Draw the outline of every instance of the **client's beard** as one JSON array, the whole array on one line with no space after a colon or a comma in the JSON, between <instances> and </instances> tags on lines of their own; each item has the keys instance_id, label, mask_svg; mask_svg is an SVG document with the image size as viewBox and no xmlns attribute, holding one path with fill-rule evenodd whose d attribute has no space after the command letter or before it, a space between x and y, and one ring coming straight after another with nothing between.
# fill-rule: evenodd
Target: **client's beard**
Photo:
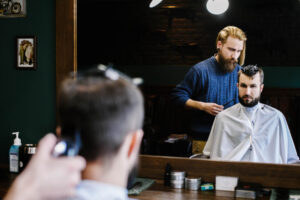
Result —
<instances>
[{"instance_id":1,"label":"client's beard","mask_svg":"<svg viewBox=\"0 0 300 200\"><path fill-rule=\"evenodd\" d=\"M235 69L237 62L237 60L233 59L226 59L220 52L220 50L218 54L219 55L218 59L219 57L218 61L221 67L221 70L224 72L231 72Z\"/></svg>"},{"instance_id":2,"label":"client's beard","mask_svg":"<svg viewBox=\"0 0 300 200\"><path fill-rule=\"evenodd\" d=\"M255 98L250 102L248 103L244 101L243 97L247 97L249 95L245 95L242 97L238 96L239 100L239 101L243 106L248 107L253 107L258 104L259 100L260 100L260 96L256 98Z\"/></svg>"}]
</instances>

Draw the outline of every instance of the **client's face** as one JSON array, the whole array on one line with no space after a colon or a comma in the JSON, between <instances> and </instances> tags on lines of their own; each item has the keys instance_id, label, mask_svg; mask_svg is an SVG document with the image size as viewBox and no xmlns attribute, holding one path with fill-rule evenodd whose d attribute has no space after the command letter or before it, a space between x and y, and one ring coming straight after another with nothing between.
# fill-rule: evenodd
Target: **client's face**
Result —
<instances>
[{"instance_id":1,"label":"client's face","mask_svg":"<svg viewBox=\"0 0 300 200\"><path fill-rule=\"evenodd\" d=\"M246 75L242 73L239 78L238 88L239 90L239 100L241 104L247 107L252 107L256 105L259 102L261 94L263 88L263 84L261 84L260 77L259 73L255 74L253 77L249 77Z\"/></svg>"}]
</instances>

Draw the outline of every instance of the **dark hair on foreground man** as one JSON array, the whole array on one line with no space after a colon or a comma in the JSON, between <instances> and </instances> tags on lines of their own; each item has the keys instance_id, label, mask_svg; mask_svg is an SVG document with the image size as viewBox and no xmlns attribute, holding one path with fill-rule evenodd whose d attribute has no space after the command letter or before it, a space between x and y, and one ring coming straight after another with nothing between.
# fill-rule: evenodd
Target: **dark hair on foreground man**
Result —
<instances>
[{"instance_id":1,"label":"dark hair on foreground man","mask_svg":"<svg viewBox=\"0 0 300 200\"><path fill-rule=\"evenodd\" d=\"M83 171L82 176L82 180L78 187L77 194L73 199L127 199L127 194L126 187L129 173L136 166L140 145L143 135L142 126L144 113L142 96L138 88L128 79L109 69L97 69L81 75L78 75L77 79L69 78L63 82L60 93L59 108L59 114L61 123L62 137L73 136L76 132L80 133L82 145L80 153L87 161L86 167Z\"/></svg>"}]
</instances>

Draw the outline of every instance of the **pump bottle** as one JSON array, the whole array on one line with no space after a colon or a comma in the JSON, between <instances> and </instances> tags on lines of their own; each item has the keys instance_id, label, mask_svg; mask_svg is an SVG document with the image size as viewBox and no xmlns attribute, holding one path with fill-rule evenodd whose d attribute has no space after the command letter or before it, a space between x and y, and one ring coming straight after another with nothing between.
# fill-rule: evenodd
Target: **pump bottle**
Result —
<instances>
[{"instance_id":1,"label":"pump bottle","mask_svg":"<svg viewBox=\"0 0 300 200\"><path fill-rule=\"evenodd\" d=\"M19 132L14 132L11 134L16 135L16 137L13 144L10 148L9 153L9 168L10 172L18 173L19 171L19 149L21 145L21 139L19 137Z\"/></svg>"}]
</instances>

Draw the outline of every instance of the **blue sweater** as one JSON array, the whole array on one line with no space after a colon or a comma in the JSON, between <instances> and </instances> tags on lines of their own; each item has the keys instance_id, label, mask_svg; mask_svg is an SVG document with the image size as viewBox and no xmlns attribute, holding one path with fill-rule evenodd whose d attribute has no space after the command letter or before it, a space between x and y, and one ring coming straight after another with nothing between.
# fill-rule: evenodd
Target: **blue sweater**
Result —
<instances>
[{"instance_id":1,"label":"blue sweater","mask_svg":"<svg viewBox=\"0 0 300 200\"><path fill-rule=\"evenodd\" d=\"M185 76L183 80L172 90L171 95L171 99L176 105L180 106L184 106L188 99L205 102L211 102L223 105L230 101L232 102L224 106L224 110L225 109L237 103L238 103L238 90L236 85L237 83L237 73L241 68L238 64L233 72L226 73L221 70L219 65L214 56L197 64L191 68ZM212 116L203 111L197 110L193 110L193 114L192 119L190 123L190 129L191 133L199 139L203 140L207 140L214 118L214 116Z\"/></svg>"}]
</instances>

